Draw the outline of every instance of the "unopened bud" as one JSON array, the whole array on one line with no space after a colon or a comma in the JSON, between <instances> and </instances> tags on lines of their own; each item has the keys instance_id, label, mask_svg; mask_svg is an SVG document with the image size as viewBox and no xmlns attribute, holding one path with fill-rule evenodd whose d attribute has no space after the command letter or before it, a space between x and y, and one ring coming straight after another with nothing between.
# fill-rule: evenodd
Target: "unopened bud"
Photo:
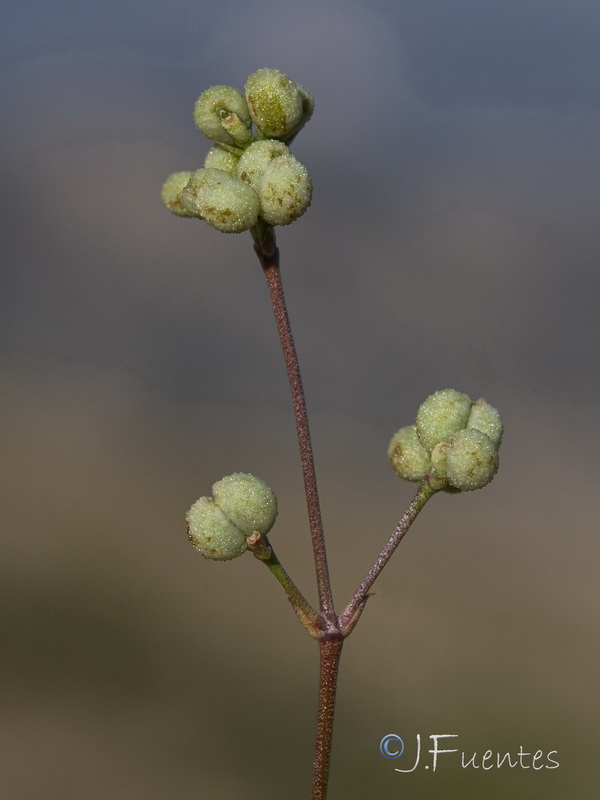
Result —
<instances>
[{"instance_id":1,"label":"unopened bud","mask_svg":"<svg viewBox=\"0 0 600 800\"><path fill-rule=\"evenodd\" d=\"M498 410L485 401L481 398L473 403L467 424L468 429L476 429L486 434L492 441L496 447L500 447L503 433L503 424Z\"/></svg>"},{"instance_id":2,"label":"unopened bud","mask_svg":"<svg viewBox=\"0 0 600 800\"><path fill-rule=\"evenodd\" d=\"M208 152L204 161L204 168L212 168L221 170L235 177L237 176L237 171L238 159L230 152L219 145L214 145Z\"/></svg>"},{"instance_id":3,"label":"unopened bud","mask_svg":"<svg viewBox=\"0 0 600 800\"><path fill-rule=\"evenodd\" d=\"M235 473L220 480L213 485L213 498L202 497L191 507L186 516L189 537L195 548L201 552L204 557L216 560L229 560L243 554L247 548L247 538L256 531L264 536L272 527L277 517L277 501L273 492L261 479L246 473Z\"/></svg>"},{"instance_id":4,"label":"unopened bud","mask_svg":"<svg viewBox=\"0 0 600 800\"><path fill-rule=\"evenodd\" d=\"M287 225L305 213L311 202L312 196L312 183L307 169L290 154L277 157L272 160L263 173L259 186L258 192L260 199L260 216L268 223L272 225Z\"/></svg>"},{"instance_id":5,"label":"unopened bud","mask_svg":"<svg viewBox=\"0 0 600 800\"><path fill-rule=\"evenodd\" d=\"M243 95L233 87L220 85L210 87L201 94L194 106L194 120L197 127L211 140L218 143L230 145L244 145L252 139L252 133L251 129L252 121L246 101Z\"/></svg>"},{"instance_id":6,"label":"unopened bud","mask_svg":"<svg viewBox=\"0 0 600 800\"><path fill-rule=\"evenodd\" d=\"M246 97L251 116L257 128L264 137L271 139L275 138L284 140L298 130L308 103L306 90L302 93L299 86L284 73L276 69L263 68L256 71L248 77L245 87Z\"/></svg>"},{"instance_id":7,"label":"unopened bud","mask_svg":"<svg viewBox=\"0 0 600 800\"><path fill-rule=\"evenodd\" d=\"M447 445L446 454L446 473L450 486L463 491L469 491L482 488L492 480L498 469L498 449L487 435L476 429L465 429L453 435Z\"/></svg>"},{"instance_id":8,"label":"unopened bud","mask_svg":"<svg viewBox=\"0 0 600 800\"><path fill-rule=\"evenodd\" d=\"M431 453L437 443L447 441L453 434L466 427L472 404L470 399L467 395L452 389L444 389L436 392L429 396L421 405L417 413L416 426L419 439L426 450Z\"/></svg>"},{"instance_id":9,"label":"unopened bud","mask_svg":"<svg viewBox=\"0 0 600 800\"><path fill-rule=\"evenodd\" d=\"M413 481L421 480L431 470L432 464L428 453L421 444L418 438L415 425L410 425L402 428L393 435L388 447L388 457L393 470L403 479Z\"/></svg>"},{"instance_id":10,"label":"unopened bud","mask_svg":"<svg viewBox=\"0 0 600 800\"><path fill-rule=\"evenodd\" d=\"M188 210L184 204L182 198L182 192L189 180L192 173L189 171L182 171L171 174L164 183L161 192L161 199L166 208L176 215L186 217L192 217L197 215Z\"/></svg>"},{"instance_id":11,"label":"unopened bud","mask_svg":"<svg viewBox=\"0 0 600 800\"><path fill-rule=\"evenodd\" d=\"M295 128L286 136L285 140L288 144L302 127L309 121L313 114L315 105L313 96L305 88L298 84L297 86L302 98L302 114L300 119Z\"/></svg>"},{"instance_id":12,"label":"unopened bud","mask_svg":"<svg viewBox=\"0 0 600 800\"><path fill-rule=\"evenodd\" d=\"M277 500L271 489L259 478L247 473L235 473L225 477L212 486L215 501L230 520L248 537L254 530L264 535L270 530L274 523L277 515Z\"/></svg>"},{"instance_id":13,"label":"unopened bud","mask_svg":"<svg viewBox=\"0 0 600 800\"><path fill-rule=\"evenodd\" d=\"M194 172L182 193L183 202L189 211L205 219L208 224L222 232L237 233L250 229L256 224L260 209L260 201L255 191L248 185L222 170L205 167Z\"/></svg>"},{"instance_id":14,"label":"unopened bud","mask_svg":"<svg viewBox=\"0 0 600 800\"><path fill-rule=\"evenodd\" d=\"M217 560L230 560L243 554L247 548L246 537L227 517L211 498L201 497L188 511L186 517L189 538L195 548L206 558Z\"/></svg>"},{"instance_id":15,"label":"unopened bud","mask_svg":"<svg viewBox=\"0 0 600 800\"><path fill-rule=\"evenodd\" d=\"M291 156L290 151L284 143L278 140L270 139L266 139L257 141L249 145L237 162L237 177L250 185L258 192L264 172L274 158L283 155Z\"/></svg>"}]
</instances>

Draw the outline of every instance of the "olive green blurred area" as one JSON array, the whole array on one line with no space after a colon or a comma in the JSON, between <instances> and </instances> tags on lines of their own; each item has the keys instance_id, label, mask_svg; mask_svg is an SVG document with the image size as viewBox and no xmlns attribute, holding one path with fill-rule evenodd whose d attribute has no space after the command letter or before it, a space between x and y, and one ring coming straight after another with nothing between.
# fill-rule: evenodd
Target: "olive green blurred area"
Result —
<instances>
[{"instance_id":1,"label":"olive green blurred area","mask_svg":"<svg viewBox=\"0 0 600 800\"><path fill-rule=\"evenodd\" d=\"M598 316L600 64L600 21L585 3L474 5L468 2L175 3L10 3L0 88L6 123L2 148L4 195L1 307L0 480L0 797L18 800L300 799L309 797L318 672L318 646L303 632L276 581L249 553L230 563L209 563L191 548L185 536L185 511L221 477L240 470L261 476L277 494L281 514L269 537L285 567L313 602L316 594L293 419L270 306L250 235L221 235L200 221L175 218L159 205L159 188L169 172L200 167L209 145L192 126L192 102L211 83L243 84L247 74L262 66L281 68L316 95L316 114L291 148L314 177L314 205L295 225L278 230L282 269L307 392L335 598L340 611L382 547L417 487L398 480L386 462L387 441L432 391L450 386L498 406L506 422L499 474L483 492L434 496L387 567L342 657L330 790L331 800L452 799L592 800L598 794L598 567ZM460 759L510 753L514 764L520 748L533 756L512 768L461 766ZM407 749L397 760L383 757L379 743L389 733L402 738ZM432 768L433 735L450 735L438 747L452 749Z\"/></svg>"}]
</instances>

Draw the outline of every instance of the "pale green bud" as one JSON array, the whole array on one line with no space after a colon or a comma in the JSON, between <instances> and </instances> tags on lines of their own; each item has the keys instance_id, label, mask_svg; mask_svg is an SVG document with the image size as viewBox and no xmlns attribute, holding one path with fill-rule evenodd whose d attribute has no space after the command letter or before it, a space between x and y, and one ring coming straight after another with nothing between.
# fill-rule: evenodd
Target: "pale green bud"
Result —
<instances>
[{"instance_id":1,"label":"pale green bud","mask_svg":"<svg viewBox=\"0 0 600 800\"><path fill-rule=\"evenodd\" d=\"M235 177L237 176L237 171L238 159L230 152L218 145L214 145L208 152L204 161L204 168L215 168L226 172Z\"/></svg>"},{"instance_id":2,"label":"pale green bud","mask_svg":"<svg viewBox=\"0 0 600 800\"><path fill-rule=\"evenodd\" d=\"M388 457L393 470L403 479L413 481L421 480L433 468L429 455L419 441L415 425L410 425L402 428L393 435L388 447Z\"/></svg>"},{"instance_id":3,"label":"pale green bud","mask_svg":"<svg viewBox=\"0 0 600 800\"><path fill-rule=\"evenodd\" d=\"M503 424L499 412L482 398L473 403L467 424L468 429L476 429L486 434L492 441L496 447L500 447L503 433Z\"/></svg>"},{"instance_id":4,"label":"pale green bud","mask_svg":"<svg viewBox=\"0 0 600 800\"><path fill-rule=\"evenodd\" d=\"M237 162L237 177L250 185L258 191L263 174L273 159L282 155L291 155L290 151L284 143L278 140L269 139L254 142L249 145Z\"/></svg>"},{"instance_id":5,"label":"pale green bud","mask_svg":"<svg viewBox=\"0 0 600 800\"><path fill-rule=\"evenodd\" d=\"M214 498L202 497L192 505L186 516L189 537L193 545L204 557L216 560L230 560L243 554L247 548L247 537L256 531L264 535L273 527L277 514L277 501L273 492L262 480L247 473L235 473L220 480L212 486Z\"/></svg>"},{"instance_id":6,"label":"pale green bud","mask_svg":"<svg viewBox=\"0 0 600 800\"><path fill-rule=\"evenodd\" d=\"M444 389L436 392L429 396L421 405L417 413L416 426L419 439L424 448L431 453L436 444L449 440L452 435L466 427L471 409L471 400L467 395L451 389Z\"/></svg>"},{"instance_id":7,"label":"pale green bud","mask_svg":"<svg viewBox=\"0 0 600 800\"><path fill-rule=\"evenodd\" d=\"M277 501L273 492L261 479L246 473L235 473L225 477L213 485L213 495L218 506L232 523L247 537L255 530L264 535L270 530L276 520L277 512Z\"/></svg>"},{"instance_id":8,"label":"pale green bud","mask_svg":"<svg viewBox=\"0 0 600 800\"><path fill-rule=\"evenodd\" d=\"M189 538L195 548L206 558L217 560L230 560L243 554L247 548L246 537L223 512L216 504L212 498L202 497L188 510L186 517Z\"/></svg>"},{"instance_id":9,"label":"pale green bud","mask_svg":"<svg viewBox=\"0 0 600 800\"><path fill-rule=\"evenodd\" d=\"M194 120L197 127L211 140L218 143L229 145L244 145L252 139L252 133L251 129L252 121L245 98L239 91L232 87L219 85L210 87L201 94L194 106Z\"/></svg>"},{"instance_id":10,"label":"pale green bud","mask_svg":"<svg viewBox=\"0 0 600 800\"><path fill-rule=\"evenodd\" d=\"M161 195L161 199L166 208L176 215L186 217L192 217L197 215L188 210L184 204L182 198L182 192L189 180L192 173L189 171L182 171L171 174L162 186Z\"/></svg>"},{"instance_id":11,"label":"pale green bud","mask_svg":"<svg viewBox=\"0 0 600 800\"><path fill-rule=\"evenodd\" d=\"M498 449L488 436L475 428L459 431L451 437L446 450L446 473L449 485L462 491L469 491L482 488L492 480L498 469Z\"/></svg>"},{"instance_id":12,"label":"pale green bud","mask_svg":"<svg viewBox=\"0 0 600 800\"><path fill-rule=\"evenodd\" d=\"M312 183L306 168L291 155L282 155L273 159L263 173L258 192L260 199L260 216L268 223L272 225L285 225L289 224L302 215L310 205L312 197Z\"/></svg>"},{"instance_id":13,"label":"pale green bud","mask_svg":"<svg viewBox=\"0 0 600 800\"><path fill-rule=\"evenodd\" d=\"M439 442L433 449L431 453L431 462L436 476L445 478L447 470L447 456L448 442Z\"/></svg>"},{"instance_id":14,"label":"pale green bud","mask_svg":"<svg viewBox=\"0 0 600 800\"><path fill-rule=\"evenodd\" d=\"M310 92L300 85L296 85L302 97L302 106L303 108L300 120L294 129L286 136L285 141L289 144L292 139L297 133L310 119L314 111L314 105L315 107L314 99Z\"/></svg>"},{"instance_id":15,"label":"pale green bud","mask_svg":"<svg viewBox=\"0 0 600 800\"><path fill-rule=\"evenodd\" d=\"M251 187L222 170L205 167L194 172L182 193L182 199L185 206L189 211L205 219L208 224L222 232L237 233L250 229L256 224L260 210L260 202L257 194Z\"/></svg>"},{"instance_id":16,"label":"pale green bud","mask_svg":"<svg viewBox=\"0 0 600 800\"><path fill-rule=\"evenodd\" d=\"M275 69L264 68L256 71L249 76L245 85L246 97L251 116L257 128L263 136L271 139L275 138L284 140L298 130L304 115L307 102L306 90L302 93L299 86L284 73Z\"/></svg>"}]
</instances>

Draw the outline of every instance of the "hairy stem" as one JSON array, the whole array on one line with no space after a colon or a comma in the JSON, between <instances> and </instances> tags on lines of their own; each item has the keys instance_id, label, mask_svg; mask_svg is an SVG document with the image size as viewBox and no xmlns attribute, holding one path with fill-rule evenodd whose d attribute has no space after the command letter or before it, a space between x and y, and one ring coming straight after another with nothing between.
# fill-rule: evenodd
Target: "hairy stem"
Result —
<instances>
[{"instance_id":1,"label":"hairy stem","mask_svg":"<svg viewBox=\"0 0 600 800\"><path fill-rule=\"evenodd\" d=\"M435 492L425 479L420 485L416 494L387 543L340 616L339 621L341 630L347 635L351 632L368 598L370 589L419 513Z\"/></svg>"},{"instance_id":2,"label":"hairy stem","mask_svg":"<svg viewBox=\"0 0 600 800\"><path fill-rule=\"evenodd\" d=\"M332 742L334 716L339 662L343 644L343 640L340 636L330 639L324 639L319 642L320 652L320 669L319 702L313 768L312 800L325 800L327 793Z\"/></svg>"},{"instance_id":3,"label":"hairy stem","mask_svg":"<svg viewBox=\"0 0 600 800\"><path fill-rule=\"evenodd\" d=\"M321 617L304 597L277 557L272 547L265 536L255 531L247 539L248 548L258 560L263 562L282 586L294 611L309 634L315 638L319 639L323 628Z\"/></svg>"},{"instance_id":4,"label":"hairy stem","mask_svg":"<svg viewBox=\"0 0 600 800\"><path fill-rule=\"evenodd\" d=\"M301 460L316 572L320 610L331 627L337 628L337 619L335 615L324 537L306 403L296 351L289 319L279 268L279 254L272 226L265 226L259 230L253 231L254 247L264 272L274 313L282 349L291 393Z\"/></svg>"}]
</instances>

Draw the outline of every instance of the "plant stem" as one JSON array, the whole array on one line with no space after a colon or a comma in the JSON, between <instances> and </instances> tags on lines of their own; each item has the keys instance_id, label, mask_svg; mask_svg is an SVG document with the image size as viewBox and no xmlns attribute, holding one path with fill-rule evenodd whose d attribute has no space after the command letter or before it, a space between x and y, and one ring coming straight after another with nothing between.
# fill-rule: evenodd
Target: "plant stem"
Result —
<instances>
[{"instance_id":1,"label":"plant stem","mask_svg":"<svg viewBox=\"0 0 600 800\"><path fill-rule=\"evenodd\" d=\"M279 268L279 254L273 228L267 225L252 231L255 251L263 268L275 317L291 393L301 460L315 565L320 609L331 630L337 630L337 618L335 614L326 553L314 462L306 404L297 355L289 319Z\"/></svg>"},{"instance_id":2,"label":"plant stem","mask_svg":"<svg viewBox=\"0 0 600 800\"><path fill-rule=\"evenodd\" d=\"M298 590L287 584L288 576L279 570L280 564L265 562L283 585L299 617L311 635L318 632L320 656L320 672L317 723L313 768L312 800L326 800L331 754L338 671L343 641L338 618L335 612L328 566L306 403L297 355L287 309L279 268L279 255L273 227L260 223L252 232L255 251L263 268L275 317L291 393L302 467L316 573L320 612L316 627L306 606L310 608L302 596L291 598ZM301 617L308 612L310 621L307 625Z\"/></svg>"},{"instance_id":3,"label":"plant stem","mask_svg":"<svg viewBox=\"0 0 600 800\"><path fill-rule=\"evenodd\" d=\"M274 550L265 536L255 531L247 539L248 548L258 560L265 564L283 588L294 611L305 628L313 638L320 639L322 632L322 618L305 598L285 569L277 557Z\"/></svg>"},{"instance_id":4,"label":"plant stem","mask_svg":"<svg viewBox=\"0 0 600 800\"><path fill-rule=\"evenodd\" d=\"M339 618L340 629L347 635L351 632L368 598L370 589L419 513L435 492L426 479L420 485L416 494L384 548L345 608Z\"/></svg>"},{"instance_id":5,"label":"plant stem","mask_svg":"<svg viewBox=\"0 0 600 800\"><path fill-rule=\"evenodd\" d=\"M344 639L339 636L319 641L320 655L320 668L319 701L313 768L312 800L325 800L327 793L332 742L334 716L339 663Z\"/></svg>"}]
</instances>

